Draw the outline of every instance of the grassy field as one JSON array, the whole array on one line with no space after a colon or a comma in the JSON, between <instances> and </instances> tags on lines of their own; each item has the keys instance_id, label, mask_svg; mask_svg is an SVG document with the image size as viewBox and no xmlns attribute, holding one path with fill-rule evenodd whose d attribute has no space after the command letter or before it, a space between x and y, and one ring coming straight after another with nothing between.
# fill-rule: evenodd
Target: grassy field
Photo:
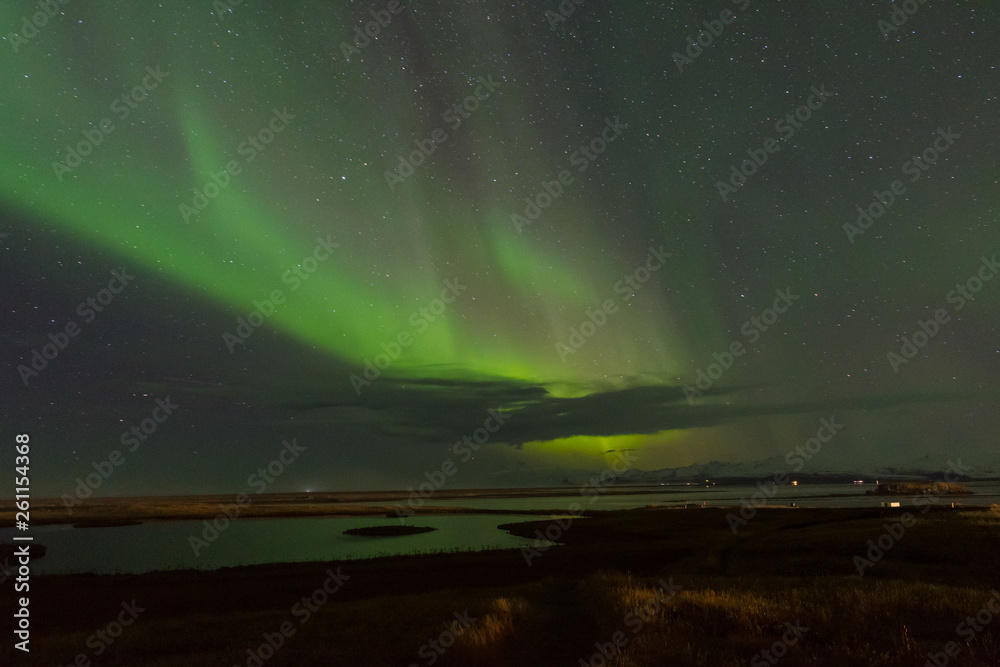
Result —
<instances>
[{"instance_id":1,"label":"grassy field","mask_svg":"<svg viewBox=\"0 0 1000 667\"><path fill-rule=\"evenodd\" d=\"M963 484L939 482L905 482L903 483L891 483L879 484L875 490L867 492L876 495L904 495L911 496L932 494L936 496L950 496L971 495L972 491Z\"/></svg>"},{"instance_id":2,"label":"grassy field","mask_svg":"<svg viewBox=\"0 0 1000 667\"><path fill-rule=\"evenodd\" d=\"M922 666L935 654L939 665L1000 665L1000 613L1000 592L1000 508L967 509L933 506L922 510L762 509L734 533L724 509L650 509L604 513L558 525L549 520L513 526L511 531L528 537L547 530L561 545L533 550L399 557L335 563L257 566L206 572L166 572L127 576L51 576L32 580L33 647L29 660L0 658L1 664L68 665L81 653L95 665L163 666L240 665L473 665L492 666L609 665L624 666L853 665ZM132 601L143 611L109 643L100 637ZM0 610L9 619L11 596L4 595Z\"/></svg>"},{"instance_id":3,"label":"grassy field","mask_svg":"<svg viewBox=\"0 0 1000 667\"><path fill-rule=\"evenodd\" d=\"M469 490L439 489L434 493L433 504L408 503L410 496L406 491L280 493L131 497L93 497L81 500L73 497L38 499L32 501L31 520L32 525L67 524L96 526L117 525L133 521L211 519L225 507L245 518L392 516L422 514L552 514L547 510L468 509L462 506L462 501L473 499L493 499L578 497L578 488L551 488ZM629 495L654 493L666 499L685 491L683 487L673 488L635 486L609 489L603 495ZM0 527L14 526L16 508L12 501L0 501Z\"/></svg>"}]
</instances>

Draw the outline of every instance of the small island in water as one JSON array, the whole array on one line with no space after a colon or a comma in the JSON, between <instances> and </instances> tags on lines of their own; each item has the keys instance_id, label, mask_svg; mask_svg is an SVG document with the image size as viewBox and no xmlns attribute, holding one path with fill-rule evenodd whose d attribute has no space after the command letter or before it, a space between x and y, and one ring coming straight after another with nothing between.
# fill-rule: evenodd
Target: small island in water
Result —
<instances>
[{"instance_id":1,"label":"small island in water","mask_svg":"<svg viewBox=\"0 0 1000 667\"><path fill-rule=\"evenodd\" d=\"M409 535L423 533L438 530L434 527L420 526L392 525L386 526L373 526L349 529L344 531L344 534L359 536L385 537Z\"/></svg>"},{"instance_id":2,"label":"small island in water","mask_svg":"<svg viewBox=\"0 0 1000 667\"><path fill-rule=\"evenodd\" d=\"M910 483L898 483L878 484L877 488L866 492L869 495L926 495L930 494L941 495L973 495L972 491L962 484L938 482L912 482Z\"/></svg>"}]
</instances>

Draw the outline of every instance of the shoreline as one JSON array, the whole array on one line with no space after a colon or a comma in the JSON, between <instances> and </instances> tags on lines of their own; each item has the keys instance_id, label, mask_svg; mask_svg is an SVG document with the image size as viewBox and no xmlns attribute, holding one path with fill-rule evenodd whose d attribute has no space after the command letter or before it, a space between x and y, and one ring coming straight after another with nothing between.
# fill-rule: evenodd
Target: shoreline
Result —
<instances>
[{"instance_id":1,"label":"shoreline","mask_svg":"<svg viewBox=\"0 0 1000 667\"><path fill-rule=\"evenodd\" d=\"M583 497L578 489L547 488L543 489L475 490L441 490L426 499L424 504L412 507L404 503L413 496L405 492L372 492L289 494L117 497L90 498L70 508L58 499L38 499L32 506L32 525L71 525L75 528L109 527L150 522L212 519L224 511L242 518L396 518L403 516L482 514L550 515L564 510L560 508L525 509L511 508L476 508L432 503L445 501ZM663 495L668 505L648 504L645 509L738 509L743 506L739 499L733 499L731 504L703 506L691 501L669 500L669 496L690 491L690 487L672 489L657 486L608 489L601 492L601 496ZM864 498L874 503L908 496L868 492L864 494L832 493L813 495L806 493L781 498L778 505L774 497L753 506L792 509L804 509L793 504L803 500L846 498ZM988 508L991 503L984 505L966 504L976 499L975 493L937 495L938 500L960 503L963 509ZM13 502L0 503L0 528L12 528L16 519ZM622 511L621 509L585 509L583 513ZM358 504L390 501L405 501L391 504ZM822 509L867 509L863 506ZM719 491L707 489L708 494Z\"/></svg>"}]
</instances>

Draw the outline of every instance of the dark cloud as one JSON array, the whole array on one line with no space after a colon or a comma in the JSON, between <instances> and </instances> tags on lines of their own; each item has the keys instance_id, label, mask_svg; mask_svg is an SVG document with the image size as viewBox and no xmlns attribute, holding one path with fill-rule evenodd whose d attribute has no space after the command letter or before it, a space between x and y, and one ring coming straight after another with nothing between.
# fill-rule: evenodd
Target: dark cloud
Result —
<instances>
[{"instance_id":1,"label":"dark cloud","mask_svg":"<svg viewBox=\"0 0 1000 667\"><path fill-rule=\"evenodd\" d=\"M342 423L346 420L343 408L358 408L358 414L378 413L378 420L369 420L385 432L406 436L417 441L440 443L466 435L483 425L489 410L501 409L512 417L490 441L516 445L576 436L608 436L650 434L668 430L710 428L758 417L832 412L877 411L930 403L982 401L989 398L981 392L971 393L918 392L752 404L745 399L755 388L713 388L693 404L688 403L683 386L647 385L600 391L577 397L554 396L544 386L507 379L469 381L430 378L404 379L385 377L372 384L355 400L326 401L318 397L290 402L288 407L309 413L311 419ZM1000 392L991 392L994 399Z\"/></svg>"}]
</instances>

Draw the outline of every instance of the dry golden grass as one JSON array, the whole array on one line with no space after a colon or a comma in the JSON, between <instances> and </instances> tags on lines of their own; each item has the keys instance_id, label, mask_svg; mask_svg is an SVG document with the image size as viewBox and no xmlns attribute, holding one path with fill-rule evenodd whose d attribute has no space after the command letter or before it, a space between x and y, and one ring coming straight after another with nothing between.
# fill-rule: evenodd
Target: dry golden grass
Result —
<instances>
[{"instance_id":1,"label":"dry golden grass","mask_svg":"<svg viewBox=\"0 0 1000 667\"><path fill-rule=\"evenodd\" d=\"M992 504L987 512L962 512L961 516L968 521L971 525L993 527L1000 527L1000 504Z\"/></svg>"},{"instance_id":2,"label":"dry golden grass","mask_svg":"<svg viewBox=\"0 0 1000 667\"><path fill-rule=\"evenodd\" d=\"M508 651L514 643L515 637L528 613L529 603L522 597L500 597L492 600L487 612L475 621L471 627L457 637L455 644L450 653L448 662L463 665L498 665L504 663L498 661L499 657Z\"/></svg>"},{"instance_id":3,"label":"dry golden grass","mask_svg":"<svg viewBox=\"0 0 1000 667\"><path fill-rule=\"evenodd\" d=\"M948 496L955 495L968 495L972 493L966 485L958 483L934 482L909 482L905 483L891 483L879 484L874 495L909 495L913 496L922 495Z\"/></svg>"},{"instance_id":4,"label":"dry golden grass","mask_svg":"<svg viewBox=\"0 0 1000 667\"><path fill-rule=\"evenodd\" d=\"M781 639L791 622L810 629L789 648L782 665L922 665L928 650L939 650L948 641L957 640L955 625L986 602L981 590L953 588L915 582L866 582L847 577L834 581L804 581L783 590L769 583L759 587L743 585L718 587L718 583L686 588L664 603L649 621L631 631L625 622L626 615L655 598L659 587L620 573L602 573L587 580L589 606L598 617L603 637L610 638L616 630L624 630L629 642L606 663L611 667L669 664L732 667L748 665L754 656ZM950 665L1000 665L1000 628L987 627L972 646L967 647Z\"/></svg>"},{"instance_id":5,"label":"dry golden grass","mask_svg":"<svg viewBox=\"0 0 1000 667\"><path fill-rule=\"evenodd\" d=\"M517 622L525 617L529 604L522 598L512 598L503 597L493 600L489 612L475 623L456 640L456 651L466 650L472 654L479 654L492 649L513 635Z\"/></svg>"}]
</instances>

